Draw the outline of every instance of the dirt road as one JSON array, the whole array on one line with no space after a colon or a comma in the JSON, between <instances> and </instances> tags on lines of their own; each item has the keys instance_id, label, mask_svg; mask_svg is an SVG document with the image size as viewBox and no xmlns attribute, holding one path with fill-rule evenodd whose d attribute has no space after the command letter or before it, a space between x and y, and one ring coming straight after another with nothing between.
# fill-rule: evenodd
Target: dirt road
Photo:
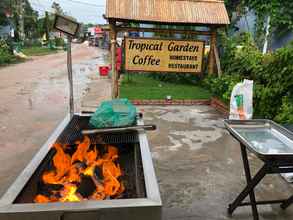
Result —
<instances>
[{"instance_id":1,"label":"dirt road","mask_svg":"<svg viewBox=\"0 0 293 220\"><path fill-rule=\"evenodd\" d=\"M66 63L66 52L35 58L32 60L24 63L11 66L0 69L0 138L1 142L0 147L0 196L4 193L10 184L28 163L39 148L47 139L51 133L68 111L68 89ZM90 48L85 45L75 45L73 48L73 69L75 81L75 98L79 100L87 84L90 83L90 76L97 75L97 65L105 52L96 48Z\"/></svg>"}]
</instances>

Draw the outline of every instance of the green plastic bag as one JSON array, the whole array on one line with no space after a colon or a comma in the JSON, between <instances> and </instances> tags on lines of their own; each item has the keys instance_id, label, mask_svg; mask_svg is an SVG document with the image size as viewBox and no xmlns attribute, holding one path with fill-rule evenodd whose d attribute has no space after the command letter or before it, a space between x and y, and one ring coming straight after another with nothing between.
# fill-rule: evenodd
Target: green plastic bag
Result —
<instances>
[{"instance_id":1,"label":"green plastic bag","mask_svg":"<svg viewBox=\"0 0 293 220\"><path fill-rule=\"evenodd\" d=\"M90 119L90 126L97 128L122 127L129 126L130 126L134 124L136 120L136 115L137 111L135 106L130 102L126 99L115 99L117 100L108 101L104 101L96 111Z\"/></svg>"}]
</instances>

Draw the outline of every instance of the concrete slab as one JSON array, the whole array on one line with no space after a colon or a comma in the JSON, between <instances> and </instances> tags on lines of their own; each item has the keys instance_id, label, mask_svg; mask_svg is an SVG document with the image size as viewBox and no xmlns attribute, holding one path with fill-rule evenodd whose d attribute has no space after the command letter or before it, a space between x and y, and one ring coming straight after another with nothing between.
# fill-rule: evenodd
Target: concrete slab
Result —
<instances>
[{"instance_id":1,"label":"concrete slab","mask_svg":"<svg viewBox=\"0 0 293 220\"><path fill-rule=\"evenodd\" d=\"M219 220L234 219L241 220L252 219L251 208L249 207L238 208L235 212L232 217L228 217L226 209L229 203L233 201L239 193L244 187L246 183L241 159L239 143L233 139L225 129L222 121L224 117L209 106L177 107L161 107L145 106L139 108L144 114L145 123L156 123L159 129L155 132L150 132L148 136L152 149L152 154L154 161L164 207L163 210L163 219L170 220L174 219L187 220ZM256 196L258 200L282 199L290 196L293 192L291 185L286 182L278 175L267 176L262 183L257 187ZM281 210L278 205L267 205L258 208L262 219L263 220L279 219L277 220L293 219L293 207L288 208L286 211ZM261 166L261 162L254 155L249 154L253 173Z\"/></svg>"}]
</instances>

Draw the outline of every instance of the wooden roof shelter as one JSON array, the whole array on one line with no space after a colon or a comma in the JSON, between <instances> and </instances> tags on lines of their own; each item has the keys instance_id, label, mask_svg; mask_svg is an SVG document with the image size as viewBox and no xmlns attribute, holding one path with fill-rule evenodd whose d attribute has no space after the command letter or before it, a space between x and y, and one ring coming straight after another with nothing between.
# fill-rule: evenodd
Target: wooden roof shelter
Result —
<instances>
[{"instance_id":1,"label":"wooden roof shelter","mask_svg":"<svg viewBox=\"0 0 293 220\"><path fill-rule=\"evenodd\" d=\"M106 19L114 19L117 21L130 21L158 23L171 23L213 25L226 25L230 23L228 15L223 1L219 0L108 0L106 10Z\"/></svg>"},{"instance_id":2,"label":"wooden roof shelter","mask_svg":"<svg viewBox=\"0 0 293 220\"><path fill-rule=\"evenodd\" d=\"M218 74L221 74L218 52L216 46L216 29L224 26L230 24L229 17L223 0L107 0L106 12L105 17L109 22L110 26L112 59L113 79L113 85L112 98L118 98L118 81L117 72L115 71L116 55L116 42L117 32L129 32L133 31L140 32L177 33L182 33L198 35L205 35L210 36L210 49L208 67L209 74L213 74L216 63ZM156 26L152 28L140 27L131 27L131 23L143 24L147 23L152 24L169 25L168 27L176 24L176 28L159 28ZM204 26L210 29L208 31L186 30L178 28L178 26Z\"/></svg>"}]
</instances>

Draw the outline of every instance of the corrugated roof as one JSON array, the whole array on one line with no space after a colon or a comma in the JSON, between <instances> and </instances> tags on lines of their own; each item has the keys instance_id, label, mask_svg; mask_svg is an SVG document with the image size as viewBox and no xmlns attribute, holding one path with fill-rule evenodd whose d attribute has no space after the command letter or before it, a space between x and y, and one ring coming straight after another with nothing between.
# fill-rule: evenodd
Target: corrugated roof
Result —
<instances>
[{"instance_id":1,"label":"corrugated roof","mask_svg":"<svg viewBox=\"0 0 293 220\"><path fill-rule=\"evenodd\" d=\"M107 0L106 18L110 19L123 20L129 20L150 22L173 23L207 24L225 25L230 23L226 8L223 1L219 0Z\"/></svg>"}]
</instances>

